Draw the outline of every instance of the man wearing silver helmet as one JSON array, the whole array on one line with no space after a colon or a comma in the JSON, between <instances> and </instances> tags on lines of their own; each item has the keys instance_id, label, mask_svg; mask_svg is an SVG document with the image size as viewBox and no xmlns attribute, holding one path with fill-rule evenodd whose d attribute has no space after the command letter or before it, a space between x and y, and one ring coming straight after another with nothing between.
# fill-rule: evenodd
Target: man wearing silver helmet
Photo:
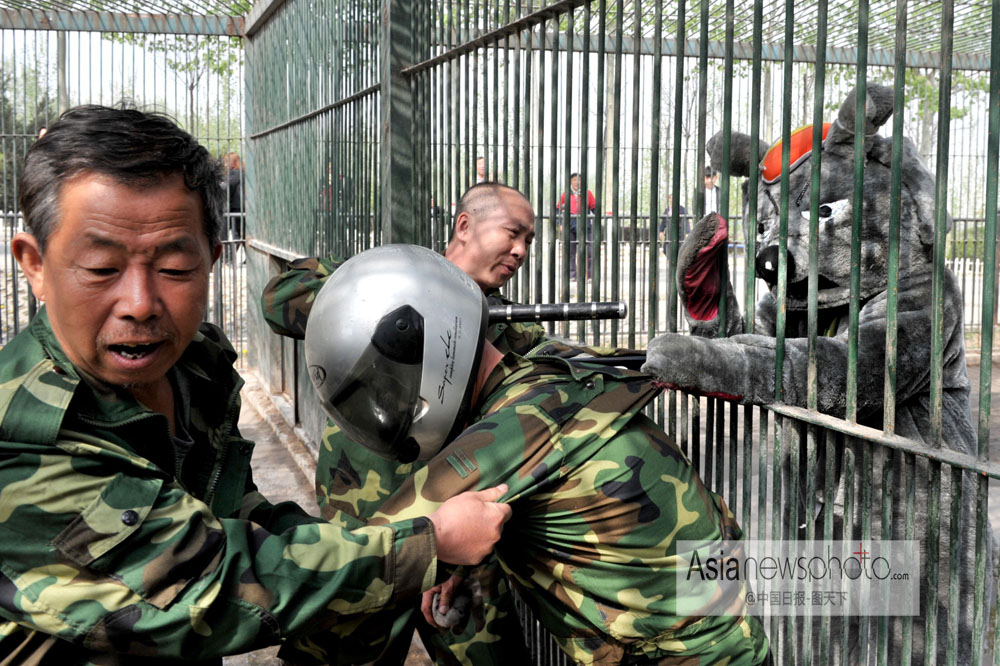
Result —
<instances>
[{"instance_id":1,"label":"man wearing silver helmet","mask_svg":"<svg viewBox=\"0 0 1000 666\"><path fill-rule=\"evenodd\" d=\"M499 291L525 262L534 236L534 212L529 201L518 190L496 182L481 182L469 188L456 205L453 231L444 256L469 276L492 304L510 304ZM409 615L399 615L389 645L368 652L380 654L380 664L401 664L407 654L414 628L420 628L424 643L438 663L508 664L528 658L521 631L498 567L486 565L468 572L470 579L476 580L486 601L478 610L479 626L464 632L440 632L423 624L415 605ZM386 458L356 444L333 421L328 421L319 449L316 476L317 498L324 517L342 524L362 525L377 511L381 503L425 463L420 460L399 460L399 453ZM277 334L303 339L317 293L344 261L332 258L304 258L291 262L289 270L273 278L265 288L261 300L265 320ZM537 324L497 323L489 326L485 338L503 352L513 350L523 354L545 341L545 330ZM305 661L306 654L295 656L287 649L282 655L289 661Z\"/></svg>"},{"instance_id":2,"label":"man wearing silver helmet","mask_svg":"<svg viewBox=\"0 0 1000 666\"><path fill-rule=\"evenodd\" d=\"M659 391L645 373L548 357L526 358L512 352L503 354L486 340L486 301L475 283L453 265L424 247L390 245L363 252L342 265L318 295L310 318L323 324L306 331L306 361L327 414L361 444L387 456L429 458L381 507L368 524L379 524L426 512L456 493L506 482L510 490L501 498L513 506L513 518L495 553L506 574L560 646L576 663L662 665L675 663L748 665L768 663L768 641L758 620L745 612L742 586L703 596L694 610L680 587L676 566L691 555L679 545L682 540L709 544L740 541L742 532L722 498L707 490L672 439L641 412ZM423 610L428 622L447 624L429 593L424 594ZM325 647L337 649L347 643L332 639ZM709 612L714 603L722 603L723 613Z\"/></svg>"}]
</instances>

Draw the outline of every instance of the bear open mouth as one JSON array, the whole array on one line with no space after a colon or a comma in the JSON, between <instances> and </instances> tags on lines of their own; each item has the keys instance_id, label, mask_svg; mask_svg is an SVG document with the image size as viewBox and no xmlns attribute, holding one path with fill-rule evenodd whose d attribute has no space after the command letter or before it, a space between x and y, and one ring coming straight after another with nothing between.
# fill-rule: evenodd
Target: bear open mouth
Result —
<instances>
[{"instance_id":1,"label":"bear open mouth","mask_svg":"<svg viewBox=\"0 0 1000 666\"><path fill-rule=\"evenodd\" d=\"M808 278L794 283L787 284L787 296L800 300L806 300L808 296ZM840 288L839 284L822 275L818 275L818 290L821 292L825 290Z\"/></svg>"},{"instance_id":2,"label":"bear open mouth","mask_svg":"<svg viewBox=\"0 0 1000 666\"><path fill-rule=\"evenodd\" d=\"M154 352L163 342L155 342L153 343L127 344L127 343L108 345L111 352L119 355L126 359L133 360L140 359Z\"/></svg>"}]
</instances>

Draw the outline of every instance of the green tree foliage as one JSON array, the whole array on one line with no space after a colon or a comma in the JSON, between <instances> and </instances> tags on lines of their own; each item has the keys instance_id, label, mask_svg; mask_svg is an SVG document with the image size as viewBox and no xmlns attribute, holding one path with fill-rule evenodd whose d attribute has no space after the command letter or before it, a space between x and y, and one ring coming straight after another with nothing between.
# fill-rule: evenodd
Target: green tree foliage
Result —
<instances>
[{"instance_id":1,"label":"green tree foliage","mask_svg":"<svg viewBox=\"0 0 1000 666\"><path fill-rule=\"evenodd\" d=\"M2 161L3 179L0 192L0 212L6 213L17 209L17 180L22 172L25 154L42 129L57 115L56 93L49 85L55 79L46 72L39 72L35 66L27 61L17 62L5 58L0 73L0 157Z\"/></svg>"},{"instance_id":2,"label":"green tree foliage","mask_svg":"<svg viewBox=\"0 0 1000 666\"><path fill-rule=\"evenodd\" d=\"M240 37L198 37L183 35L137 33L107 33L105 37L114 42L138 47L151 54L160 54L168 68L177 74L183 82L186 94L185 120L189 126L194 125L198 107L199 87L208 75L215 75L220 82L220 89L227 89L224 93L233 94L232 87L237 84L237 77L242 60L242 43Z\"/></svg>"}]
</instances>

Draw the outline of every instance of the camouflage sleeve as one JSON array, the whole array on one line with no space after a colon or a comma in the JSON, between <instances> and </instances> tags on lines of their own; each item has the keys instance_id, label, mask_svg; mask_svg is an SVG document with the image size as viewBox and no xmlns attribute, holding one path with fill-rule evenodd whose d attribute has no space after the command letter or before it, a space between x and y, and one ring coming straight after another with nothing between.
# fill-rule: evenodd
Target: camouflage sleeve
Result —
<instances>
[{"instance_id":1,"label":"camouflage sleeve","mask_svg":"<svg viewBox=\"0 0 1000 666\"><path fill-rule=\"evenodd\" d=\"M151 470L90 455L88 438L64 431L57 446L18 445L19 451L0 457L0 617L73 643L78 649L176 658L207 657L246 651L337 622L342 615L364 613L430 588L437 574L433 530L429 520L422 517L385 526L347 530L329 523L293 521L280 533L246 519L215 517L207 505ZM250 513L264 508L249 497Z\"/></svg>"},{"instance_id":2,"label":"camouflage sleeve","mask_svg":"<svg viewBox=\"0 0 1000 666\"><path fill-rule=\"evenodd\" d=\"M342 264L343 260L333 257L323 259L310 257L293 260L289 265L289 270L273 277L266 285L261 297L261 305L264 318L273 331L281 335L298 339L304 339L307 320L315 297L329 276Z\"/></svg>"},{"instance_id":3,"label":"camouflage sleeve","mask_svg":"<svg viewBox=\"0 0 1000 666\"><path fill-rule=\"evenodd\" d=\"M646 351L626 348L619 348L604 346L589 346L581 343L554 337L542 339L524 355L531 357L550 356L569 359L579 356L607 357L644 355Z\"/></svg>"}]
</instances>

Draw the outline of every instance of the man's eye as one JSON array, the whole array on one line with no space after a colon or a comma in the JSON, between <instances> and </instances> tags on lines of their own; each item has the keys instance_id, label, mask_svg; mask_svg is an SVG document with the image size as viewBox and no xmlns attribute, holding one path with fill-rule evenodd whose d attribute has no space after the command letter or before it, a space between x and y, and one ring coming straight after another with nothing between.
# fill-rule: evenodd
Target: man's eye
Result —
<instances>
[{"instance_id":1,"label":"man's eye","mask_svg":"<svg viewBox=\"0 0 1000 666\"><path fill-rule=\"evenodd\" d=\"M111 276L117 273L117 269L110 267L93 267L89 268L86 268L86 271L92 275L99 277L104 277Z\"/></svg>"},{"instance_id":2,"label":"man's eye","mask_svg":"<svg viewBox=\"0 0 1000 666\"><path fill-rule=\"evenodd\" d=\"M164 268L160 270L162 274L173 277L179 277L186 276L192 273L194 271L191 269L182 269L168 268Z\"/></svg>"}]
</instances>

